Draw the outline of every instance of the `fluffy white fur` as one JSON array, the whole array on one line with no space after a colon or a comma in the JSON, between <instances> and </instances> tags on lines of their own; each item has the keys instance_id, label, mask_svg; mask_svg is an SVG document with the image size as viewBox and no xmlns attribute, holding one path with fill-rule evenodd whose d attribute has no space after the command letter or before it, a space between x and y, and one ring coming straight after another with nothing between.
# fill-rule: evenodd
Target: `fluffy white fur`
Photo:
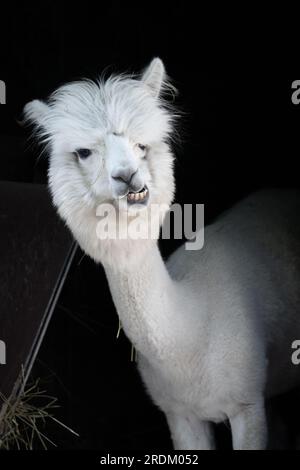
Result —
<instances>
[{"instance_id":1,"label":"fluffy white fur","mask_svg":"<svg viewBox=\"0 0 300 470\"><path fill-rule=\"evenodd\" d=\"M150 196L147 208L136 213L143 224L151 203L171 204L174 191L173 158L168 144L174 116L162 98L162 89L167 86L164 67L160 59L155 59L141 77L120 76L96 83L84 81L63 86L51 96L47 103L33 101L25 107L26 118L36 124L41 138L49 145L50 157L49 181L54 203L84 251L104 266L114 301L124 329L138 351L138 367L153 401L165 412L176 449L213 449L215 444L210 423L230 419L234 449L264 449L267 441L264 401L266 395L278 393L297 384L300 374L291 363L291 342L300 337L299 292L300 255L299 250L299 194L291 192L260 192L243 201L206 229L206 241L204 250L188 252L182 247L164 264L155 240L99 240L96 235L97 222L96 207L103 202L117 203L123 190L111 176L122 167L134 172L136 188L147 184ZM79 148L92 149L92 155L82 162L72 154ZM121 219L128 216L126 198L122 198L119 210ZM145 156L138 143L147 147Z\"/></svg>"}]
</instances>

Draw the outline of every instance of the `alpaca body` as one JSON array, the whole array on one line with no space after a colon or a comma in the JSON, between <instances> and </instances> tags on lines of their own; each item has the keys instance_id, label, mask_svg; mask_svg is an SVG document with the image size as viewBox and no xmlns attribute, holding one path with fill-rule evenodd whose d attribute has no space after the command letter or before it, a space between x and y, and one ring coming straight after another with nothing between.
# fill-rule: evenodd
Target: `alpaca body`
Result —
<instances>
[{"instance_id":1,"label":"alpaca body","mask_svg":"<svg viewBox=\"0 0 300 470\"><path fill-rule=\"evenodd\" d=\"M167 414L176 448L192 448L199 444L197 436L203 423L221 421L235 418L246 409L260 405L258 423L263 419L263 397L283 392L300 382L300 372L291 362L292 342L300 336L300 296L299 289L300 271L299 226L300 198L297 192L267 191L252 195L222 216L205 231L205 247L199 251L187 251L182 246L169 259L164 279L157 268L164 269L157 247L152 245L145 256L126 277L123 271L112 276L107 270L114 300L125 330L139 351L139 369L153 401ZM132 293L130 305L122 295L121 279L127 283L128 290ZM257 438L262 430L263 434L257 445L263 447L265 443L265 429L256 429ZM184 431L187 420L196 420L192 430ZM145 301L144 292L152 292L151 297ZM212 445L210 440L201 445L208 448ZM135 313L138 319L128 314L128 310Z\"/></svg>"},{"instance_id":2,"label":"alpaca body","mask_svg":"<svg viewBox=\"0 0 300 470\"><path fill-rule=\"evenodd\" d=\"M98 82L82 81L63 86L52 95L47 103L36 100L25 106L25 117L36 125L40 136L50 148L49 184L54 204L84 252L104 266L114 302L124 330L138 352L138 366L145 384L153 400L166 414L175 449L210 449L214 447L211 423L230 419L234 449L262 449L266 447L267 433L264 407L265 396L278 393L298 384L300 374L291 362L292 342L300 338L299 296L300 258L299 196L296 192L272 191L261 192L248 197L206 228L204 249L197 251L186 251L184 246L177 250L165 265L158 248L159 226L173 199L174 191L173 157L169 143L176 114L162 96L169 87L162 62L155 58L141 76L121 76ZM153 236L135 238L130 231L124 238L128 221L136 223L147 230L150 217L156 228ZM110 228L108 238L98 231L104 220ZM104 217L106 204L114 210ZM120 230L122 236L112 236L116 229Z\"/></svg>"}]
</instances>

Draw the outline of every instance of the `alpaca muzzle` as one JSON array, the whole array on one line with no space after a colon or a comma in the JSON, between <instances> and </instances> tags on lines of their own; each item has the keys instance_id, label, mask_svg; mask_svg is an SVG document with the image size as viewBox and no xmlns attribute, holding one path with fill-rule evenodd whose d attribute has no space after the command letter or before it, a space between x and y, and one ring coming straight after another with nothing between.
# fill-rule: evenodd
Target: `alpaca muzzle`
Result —
<instances>
[{"instance_id":1,"label":"alpaca muzzle","mask_svg":"<svg viewBox=\"0 0 300 470\"><path fill-rule=\"evenodd\" d=\"M113 189L119 199L128 195L128 200L136 200L143 199L145 194L145 186L140 175L137 169L133 170L132 168L128 167L126 168L122 167L113 171L111 175Z\"/></svg>"}]
</instances>

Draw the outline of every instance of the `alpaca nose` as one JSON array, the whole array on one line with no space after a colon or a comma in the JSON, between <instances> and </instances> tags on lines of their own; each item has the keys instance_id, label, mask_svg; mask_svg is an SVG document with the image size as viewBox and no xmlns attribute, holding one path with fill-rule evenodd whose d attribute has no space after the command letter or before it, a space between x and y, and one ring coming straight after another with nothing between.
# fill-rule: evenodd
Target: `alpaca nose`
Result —
<instances>
[{"instance_id":1,"label":"alpaca nose","mask_svg":"<svg viewBox=\"0 0 300 470\"><path fill-rule=\"evenodd\" d=\"M127 184L129 186L133 178L137 171L130 168L119 168L114 171L113 171L111 175L112 177L115 181Z\"/></svg>"}]
</instances>

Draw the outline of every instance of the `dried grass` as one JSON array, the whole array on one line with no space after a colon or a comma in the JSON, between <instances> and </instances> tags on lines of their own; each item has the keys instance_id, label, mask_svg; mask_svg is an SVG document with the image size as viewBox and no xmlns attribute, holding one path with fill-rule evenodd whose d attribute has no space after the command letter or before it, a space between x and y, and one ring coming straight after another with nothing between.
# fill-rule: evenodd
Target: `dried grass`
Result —
<instances>
[{"instance_id":1,"label":"dried grass","mask_svg":"<svg viewBox=\"0 0 300 470\"><path fill-rule=\"evenodd\" d=\"M56 447L55 443L40 430L45 427L47 420L52 420L79 438L79 435L54 417L53 412L58 408L57 399L46 394L46 391L40 389L40 382L38 378L33 384L21 387L21 392L16 399L8 399L0 393L0 398L3 402L4 410L0 425L0 450L11 450L15 449L22 450L33 450L35 445L39 442L43 449L48 449L48 445ZM22 370L22 379L24 384L24 373Z\"/></svg>"}]
</instances>

